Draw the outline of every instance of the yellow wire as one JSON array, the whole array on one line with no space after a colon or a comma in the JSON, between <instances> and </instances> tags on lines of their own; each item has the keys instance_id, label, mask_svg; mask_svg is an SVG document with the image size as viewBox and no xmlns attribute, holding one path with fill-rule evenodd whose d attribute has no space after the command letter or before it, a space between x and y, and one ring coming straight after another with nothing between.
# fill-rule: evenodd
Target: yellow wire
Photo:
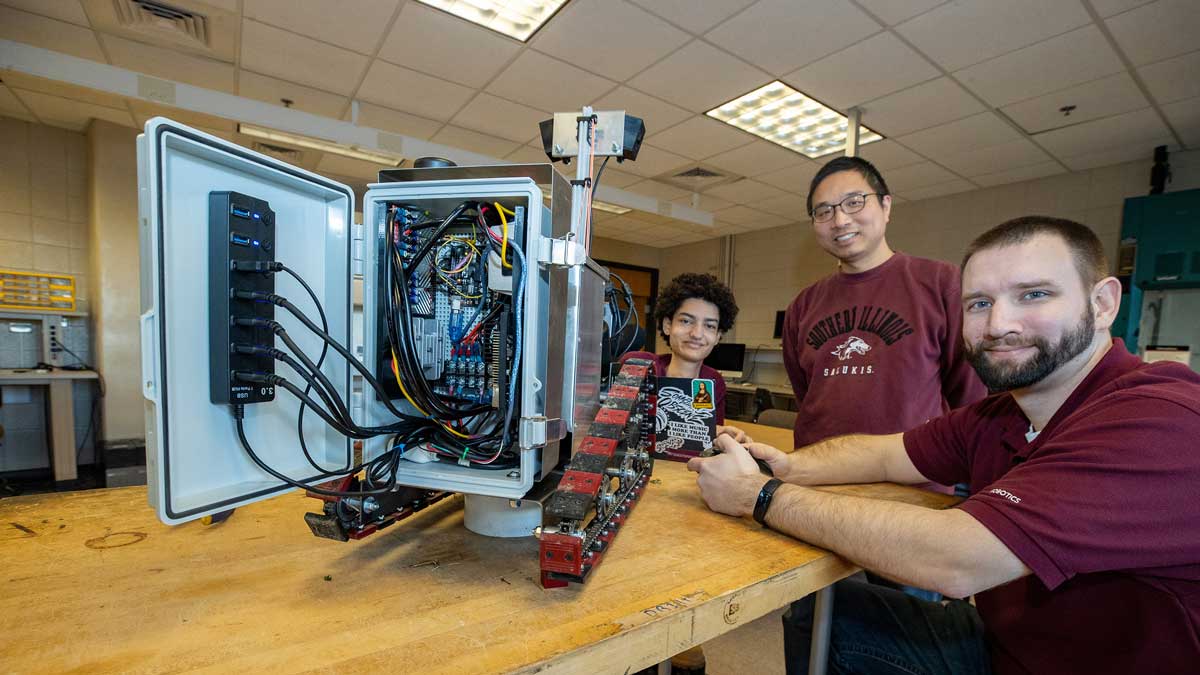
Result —
<instances>
[{"instance_id":1,"label":"yellow wire","mask_svg":"<svg viewBox=\"0 0 1200 675\"><path fill-rule=\"evenodd\" d=\"M506 261L507 255L508 222L505 216L506 209L497 202L492 203L496 208L502 221L502 240L501 261L504 267L511 268L511 264ZM515 212L511 212L514 216Z\"/></svg>"},{"instance_id":2,"label":"yellow wire","mask_svg":"<svg viewBox=\"0 0 1200 675\"><path fill-rule=\"evenodd\" d=\"M394 349L391 350L392 360L392 370L397 383L405 399L417 410L424 416L429 417L429 414L426 412L411 399L402 382L398 369L396 355Z\"/></svg>"}]
</instances>

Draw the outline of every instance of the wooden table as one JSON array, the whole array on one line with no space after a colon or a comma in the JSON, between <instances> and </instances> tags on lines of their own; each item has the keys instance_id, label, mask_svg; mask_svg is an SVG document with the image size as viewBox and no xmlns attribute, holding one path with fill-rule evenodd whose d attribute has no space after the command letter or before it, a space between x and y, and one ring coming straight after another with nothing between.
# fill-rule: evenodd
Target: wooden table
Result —
<instances>
[{"instance_id":1,"label":"wooden table","mask_svg":"<svg viewBox=\"0 0 1200 675\"><path fill-rule=\"evenodd\" d=\"M318 503L294 493L237 510L227 522L209 526L193 523L171 528L159 523L147 503L144 487L29 496L0 500L0 670L18 672L229 672L624 673L653 664L757 618L857 571L849 562L743 520L714 514L701 503L693 477L679 463L659 462L650 488L587 585L546 591L539 586L536 540L497 540L476 535L463 528L462 497L454 497L368 539L345 544L312 537L301 517ZM882 484L831 489L937 507L950 503L945 496ZM777 430L743 425L763 441Z\"/></svg>"},{"instance_id":2,"label":"wooden table","mask_svg":"<svg viewBox=\"0 0 1200 675\"><path fill-rule=\"evenodd\" d=\"M49 414L51 461L55 481L75 480L77 476L77 458L73 393L72 387L76 380L93 380L98 378L98 373L88 370L78 370L2 369L0 373L0 387L21 385L46 386L49 391Z\"/></svg>"}]
</instances>

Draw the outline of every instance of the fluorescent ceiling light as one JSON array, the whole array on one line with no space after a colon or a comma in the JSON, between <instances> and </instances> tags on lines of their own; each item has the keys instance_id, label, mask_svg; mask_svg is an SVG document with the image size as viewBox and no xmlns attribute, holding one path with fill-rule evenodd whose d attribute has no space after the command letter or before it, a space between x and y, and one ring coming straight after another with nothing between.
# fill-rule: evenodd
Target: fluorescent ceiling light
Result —
<instances>
[{"instance_id":1,"label":"fluorescent ceiling light","mask_svg":"<svg viewBox=\"0 0 1200 675\"><path fill-rule=\"evenodd\" d=\"M287 144L320 151L327 152L392 167L399 166L404 161L402 156L387 152L343 145L335 142L292 133L262 128L246 124L239 124L238 129L241 134L269 141Z\"/></svg>"},{"instance_id":2,"label":"fluorescent ceiling light","mask_svg":"<svg viewBox=\"0 0 1200 675\"><path fill-rule=\"evenodd\" d=\"M422 3L447 12L492 30L509 36L524 42L546 22L567 0L418 0Z\"/></svg>"},{"instance_id":3,"label":"fluorescent ceiling light","mask_svg":"<svg viewBox=\"0 0 1200 675\"><path fill-rule=\"evenodd\" d=\"M844 148L847 135L848 122L846 117L779 81L774 81L754 91L707 112L709 116L811 158L816 158ZM882 140L882 135L860 125L859 146Z\"/></svg>"}]
</instances>

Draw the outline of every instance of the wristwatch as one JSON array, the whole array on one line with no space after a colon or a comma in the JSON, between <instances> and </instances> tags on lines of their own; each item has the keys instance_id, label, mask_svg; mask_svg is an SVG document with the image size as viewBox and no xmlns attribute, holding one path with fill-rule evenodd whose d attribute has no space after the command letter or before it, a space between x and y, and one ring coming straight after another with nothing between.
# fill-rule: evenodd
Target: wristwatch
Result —
<instances>
[{"instance_id":1,"label":"wristwatch","mask_svg":"<svg viewBox=\"0 0 1200 675\"><path fill-rule=\"evenodd\" d=\"M772 501L775 491L784 482L777 478L772 478L765 483L762 487L757 498L753 513L754 520L766 528L767 526L765 519L767 511Z\"/></svg>"}]
</instances>

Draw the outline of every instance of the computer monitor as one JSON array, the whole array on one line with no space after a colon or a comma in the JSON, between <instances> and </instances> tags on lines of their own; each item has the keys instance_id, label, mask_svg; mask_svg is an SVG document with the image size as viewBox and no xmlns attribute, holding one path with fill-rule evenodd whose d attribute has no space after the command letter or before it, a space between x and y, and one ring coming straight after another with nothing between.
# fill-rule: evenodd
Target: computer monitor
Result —
<instances>
[{"instance_id":1,"label":"computer monitor","mask_svg":"<svg viewBox=\"0 0 1200 675\"><path fill-rule=\"evenodd\" d=\"M780 339L783 337L783 330L786 312L781 310L776 312L773 334L773 338Z\"/></svg>"},{"instance_id":2,"label":"computer monitor","mask_svg":"<svg viewBox=\"0 0 1200 675\"><path fill-rule=\"evenodd\" d=\"M742 377L745 357L746 344L741 343L719 343L705 360L704 364L721 372L722 376L727 379L737 379Z\"/></svg>"}]
</instances>

